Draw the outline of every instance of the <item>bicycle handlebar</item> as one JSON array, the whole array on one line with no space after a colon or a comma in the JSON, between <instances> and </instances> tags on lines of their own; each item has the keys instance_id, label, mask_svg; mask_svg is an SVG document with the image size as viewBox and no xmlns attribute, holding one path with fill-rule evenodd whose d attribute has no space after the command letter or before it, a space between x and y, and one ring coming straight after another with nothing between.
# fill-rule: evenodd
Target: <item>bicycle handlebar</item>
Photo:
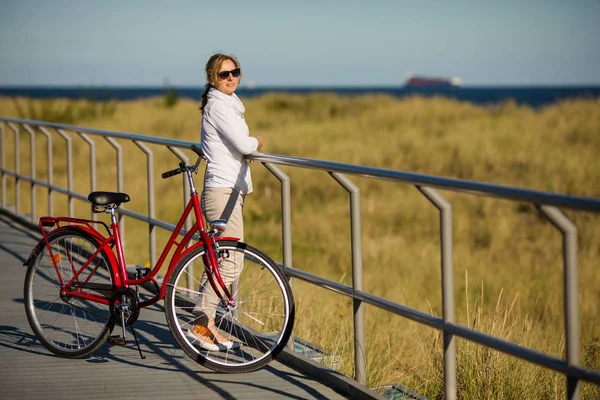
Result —
<instances>
[{"instance_id":1,"label":"bicycle handlebar","mask_svg":"<svg viewBox=\"0 0 600 400\"><path fill-rule=\"evenodd\" d=\"M165 172L161 174L162 178L165 179L179 174L183 172L181 168L178 168L173 170Z\"/></svg>"},{"instance_id":2,"label":"bicycle handlebar","mask_svg":"<svg viewBox=\"0 0 600 400\"><path fill-rule=\"evenodd\" d=\"M161 176L164 179L177 175L187 170L196 171L200 163L201 159L206 159L204 155L203 151L200 146L194 145L190 145L190 149L194 151L199 157L197 161L194 166L187 166L184 162L180 163L180 167L176 169L162 173Z\"/></svg>"}]
</instances>

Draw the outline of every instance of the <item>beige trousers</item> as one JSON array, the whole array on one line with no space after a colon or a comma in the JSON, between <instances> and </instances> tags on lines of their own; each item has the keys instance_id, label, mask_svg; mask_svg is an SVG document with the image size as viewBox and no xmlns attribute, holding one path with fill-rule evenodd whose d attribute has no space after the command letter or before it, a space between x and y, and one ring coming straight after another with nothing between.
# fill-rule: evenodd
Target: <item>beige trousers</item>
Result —
<instances>
[{"instance_id":1,"label":"beige trousers","mask_svg":"<svg viewBox=\"0 0 600 400\"><path fill-rule=\"evenodd\" d=\"M223 219L227 220L226 230L219 236L228 237L236 237L243 241L244 233L242 212L245 196L241 194L236 190L232 188L205 188L202 194L201 201L201 206L207 221L208 222L218 219ZM217 306L220 300L208 280L205 272L201 279L199 291L199 298L194 308L195 315L211 318L215 317ZM224 259L219 268L220 274L225 284L228 288L238 277L241 271L243 260L242 255L235 251L235 254L231 254L229 258Z\"/></svg>"}]
</instances>

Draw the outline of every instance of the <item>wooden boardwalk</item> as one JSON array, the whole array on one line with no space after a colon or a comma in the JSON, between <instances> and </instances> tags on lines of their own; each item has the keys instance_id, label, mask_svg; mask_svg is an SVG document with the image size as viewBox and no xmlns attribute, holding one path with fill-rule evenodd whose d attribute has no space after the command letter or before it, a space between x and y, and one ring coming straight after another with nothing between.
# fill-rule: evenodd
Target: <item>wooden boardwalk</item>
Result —
<instances>
[{"instance_id":1,"label":"wooden boardwalk","mask_svg":"<svg viewBox=\"0 0 600 400\"><path fill-rule=\"evenodd\" d=\"M40 235L0 213L0 333L0 399L138 399L266 399L282 398L297 399L336 399L356 396L347 392L343 395L306 374L275 361L259 371L246 374L223 374L208 370L193 362L178 349L165 321L162 302L143 310L135 327L142 350L147 358L141 359L132 339L123 347L106 344L89 358L74 360L55 357L37 341L28 324L23 305L23 282L26 269L23 264ZM359 389L363 398L366 390ZM128 338L133 339L129 330Z\"/></svg>"}]
</instances>

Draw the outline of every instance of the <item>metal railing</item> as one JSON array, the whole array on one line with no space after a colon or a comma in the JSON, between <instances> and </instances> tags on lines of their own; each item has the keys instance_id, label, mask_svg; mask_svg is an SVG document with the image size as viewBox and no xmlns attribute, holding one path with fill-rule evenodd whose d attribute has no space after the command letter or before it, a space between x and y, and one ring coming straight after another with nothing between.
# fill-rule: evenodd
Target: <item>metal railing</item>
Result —
<instances>
[{"instance_id":1,"label":"metal railing","mask_svg":"<svg viewBox=\"0 0 600 400\"><path fill-rule=\"evenodd\" d=\"M255 153L247 158L260 162L280 181L281 195L283 266L286 274L353 299L355 380L364 385L366 381L365 360L364 303L371 305L443 332L445 399L456 399L456 352L455 337L460 337L566 375L567 399L581 399L581 379L600 385L600 371L583 367L580 363L577 266L577 227L561 212L560 208L600 213L600 199L570 196L492 184L326 161L270 154ZM566 361L455 323L452 242L452 205L435 189L441 189L534 204L563 235L564 303L566 350ZM442 291L442 319L364 291L362 284L362 268L360 190L347 175L387 180L413 185L439 210L440 227ZM73 173L72 134L78 135L88 144L90 152L90 191L96 188L96 157L95 142L92 137L106 140L115 150L117 163L116 176L117 190L123 191L123 158L120 140L133 142L147 157L148 214L143 214L120 208L120 227L125 228L123 215L149 223L149 237L150 259L153 266L156 260L155 227L173 230L175 226L155 218L155 198L153 178L153 152L146 144L165 146L181 160L188 162L187 156L179 149L187 149L193 142L175 140L28 120L0 117L0 134L2 207L7 205L6 181L10 177L14 178L14 213L21 214L20 181L31 183L31 221L36 219L36 187L48 188L48 213L53 214L53 193L57 192L67 196L69 216L73 214L73 203L75 199L87 201L87 195L73 192ZM350 194L351 247L352 255L352 287L292 267L290 179L279 166L327 171ZM53 184L53 131L65 142L67 169L67 188ZM48 178L43 181L35 178L35 139L37 134L44 136L46 141ZM30 156L30 175L20 173L20 128L29 134ZM5 134L14 134L14 170L6 165ZM190 191L186 186L186 197Z\"/></svg>"}]
</instances>

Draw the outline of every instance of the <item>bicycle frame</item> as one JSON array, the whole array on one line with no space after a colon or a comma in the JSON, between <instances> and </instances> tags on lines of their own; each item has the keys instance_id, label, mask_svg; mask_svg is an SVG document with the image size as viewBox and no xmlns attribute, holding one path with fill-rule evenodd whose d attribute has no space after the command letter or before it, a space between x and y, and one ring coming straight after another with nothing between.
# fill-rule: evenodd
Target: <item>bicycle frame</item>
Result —
<instances>
[{"instance_id":1,"label":"bicycle frame","mask_svg":"<svg viewBox=\"0 0 600 400\"><path fill-rule=\"evenodd\" d=\"M96 270L94 268L86 278L81 276L94 258L103 251L108 255L108 260L115 280L113 290L126 289L130 287L152 282L158 290L156 295L149 299L138 304L140 308L149 306L164 298L166 291L166 282L181 259L190 252L206 244L206 254L204 262L208 280L219 297L230 302L234 301L220 275L218 268L218 263L215 253L215 245L220 241L228 240L239 241L239 238L229 237L214 238L206 231L202 216L198 194L193 184L192 171L186 166L186 172L192 189L190 198L174 230L166 244L157 262L146 276L139 279L129 279L127 271L118 223L114 217L114 209L111 214L112 220L110 228L103 221L65 217L41 217L39 225L61 284L61 294L78 297L105 304L109 302L108 298L76 288L71 289L76 281L87 283ZM58 261L53 252L48 240L49 233L68 229L81 230L93 236L98 241L98 249L89 258L79 270L75 271L71 262L74 275L69 282L64 282L58 266ZM173 246L176 247L163 280L163 284L159 287L155 279ZM196 221L190 230L186 233L181 241L177 241L178 236L181 231L186 220L193 211ZM99 224L104 225L109 235L105 236L93 226ZM187 248L195 233L199 233L200 241ZM43 227L55 227L52 231L47 233ZM116 256L113 250L116 246Z\"/></svg>"}]
</instances>

